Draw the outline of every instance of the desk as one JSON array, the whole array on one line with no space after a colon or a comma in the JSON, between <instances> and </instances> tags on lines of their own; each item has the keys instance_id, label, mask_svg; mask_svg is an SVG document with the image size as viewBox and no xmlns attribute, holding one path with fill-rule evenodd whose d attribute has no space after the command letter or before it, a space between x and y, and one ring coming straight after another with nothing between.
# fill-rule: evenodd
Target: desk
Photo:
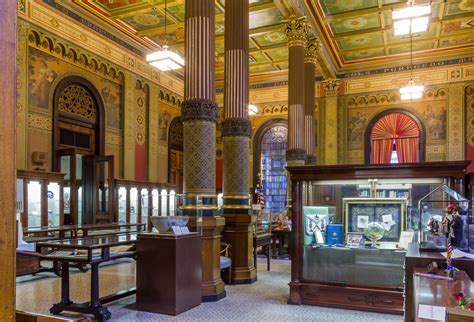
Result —
<instances>
[{"instance_id":1,"label":"desk","mask_svg":"<svg viewBox=\"0 0 474 322\"><path fill-rule=\"evenodd\" d=\"M261 246L265 248L267 260L267 271L270 271L270 254L272 239L272 233L264 233L262 234L258 234L254 237L253 241L254 247L253 245L254 255L254 265L256 269L257 267L257 248Z\"/></svg>"},{"instance_id":2,"label":"desk","mask_svg":"<svg viewBox=\"0 0 474 322\"><path fill-rule=\"evenodd\" d=\"M474 312L462 311L457 312L453 310L457 305L457 304L453 297L453 294L461 292L470 297L474 297L474 284L470 279L468 275L463 271L457 273L454 280L450 280L438 279L417 275L417 273L426 273L426 268L415 268L413 278L413 293L415 316L415 321L424 322L429 320L418 318L418 312L419 304L438 306L445 307L449 310L448 319L450 321L464 321L459 319L453 320L452 318L454 314L458 315L463 314L467 315L472 313L467 321L474 321Z\"/></svg>"},{"instance_id":3,"label":"desk","mask_svg":"<svg viewBox=\"0 0 474 322\"><path fill-rule=\"evenodd\" d=\"M102 306L99 297L99 264L108 261L121 258L133 258L135 255L135 251L128 251L115 253L111 252L111 247L126 245L134 245L136 241L136 234L125 234L121 235L68 239L54 241L40 242L36 246L40 248L53 249L54 251L48 255L44 255L44 258L62 262L61 291L61 301L51 307L50 312L57 315L63 311L67 311L91 314L99 321L110 319L111 315L107 308ZM79 263L91 265L91 301L86 305L73 303L70 299L69 291L70 287L69 274L69 267L70 263ZM78 250L86 251L86 255L73 255Z\"/></svg>"}]
</instances>

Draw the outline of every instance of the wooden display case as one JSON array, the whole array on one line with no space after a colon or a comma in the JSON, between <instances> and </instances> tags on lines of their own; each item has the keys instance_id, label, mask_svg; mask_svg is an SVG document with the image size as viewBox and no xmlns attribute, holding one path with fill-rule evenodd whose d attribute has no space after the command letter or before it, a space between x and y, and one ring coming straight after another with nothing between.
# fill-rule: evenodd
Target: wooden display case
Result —
<instances>
[{"instance_id":1,"label":"wooden display case","mask_svg":"<svg viewBox=\"0 0 474 322\"><path fill-rule=\"evenodd\" d=\"M401 184L410 182L415 186L402 197L413 198L414 190L423 189L434 182L442 181L462 194L467 186L465 170L469 162L460 161L458 162L436 162L407 164L311 166L288 167L291 176L292 188L292 221L291 256L292 260L290 290L288 304L305 304L327 306L399 314L403 314L403 295L404 289L403 278L404 252L395 249L389 250L339 247L335 248L324 246L317 248L304 244L303 206L318 206L322 204L332 206L336 208L335 223L344 223L343 198L360 197L358 187L366 184L374 179L392 184L398 180ZM323 187L334 187L334 200L321 199L320 193ZM397 278L388 283L385 274L384 265L394 270ZM326 267L333 262L334 270ZM337 261L345 261L348 263L339 265ZM342 253L336 256L335 252ZM416 200L410 200L415 204ZM358 272L359 276L353 272Z\"/></svg>"},{"instance_id":2,"label":"wooden display case","mask_svg":"<svg viewBox=\"0 0 474 322\"><path fill-rule=\"evenodd\" d=\"M125 180L121 179L114 179L115 197L116 202L114 206L115 210L115 222L122 223L146 223L149 230L152 228L149 218L153 215L170 215L171 193L175 192L176 186L172 184Z\"/></svg>"},{"instance_id":3,"label":"wooden display case","mask_svg":"<svg viewBox=\"0 0 474 322\"><path fill-rule=\"evenodd\" d=\"M59 226L64 224L63 190L64 184L64 174L54 172L32 171L17 170L17 213L20 213L20 219L23 227L38 227Z\"/></svg>"}]
</instances>

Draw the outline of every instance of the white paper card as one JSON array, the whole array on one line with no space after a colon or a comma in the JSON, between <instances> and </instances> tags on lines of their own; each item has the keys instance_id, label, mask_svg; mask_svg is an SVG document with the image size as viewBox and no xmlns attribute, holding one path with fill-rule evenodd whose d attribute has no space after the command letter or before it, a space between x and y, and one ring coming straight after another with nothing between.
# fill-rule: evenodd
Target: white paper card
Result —
<instances>
[{"instance_id":1,"label":"white paper card","mask_svg":"<svg viewBox=\"0 0 474 322\"><path fill-rule=\"evenodd\" d=\"M261 210L261 205L259 204L252 204L252 210Z\"/></svg>"},{"instance_id":2,"label":"white paper card","mask_svg":"<svg viewBox=\"0 0 474 322\"><path fill-rule=\"evenodd\" d=\"M388 215L384 215L382 216L382 220L384 223L388 223L392 222L393 218L392 220L392 215L390 214L386 214Z\"/></svg>"},{"instance_id":3,"label":"white paper card","mask_svg":"<svg viewBox=\"0 0 474 322\"><path fill-rule=\"evenodd\" d=\"M421 319L428 319L434 321L440 321L445 322L446 320L446 308L444 307L419 304L418 313L418 318Z\"/></svg>"},{"instance_id":4,"label":"white paper card","mask_svg":"<svg viewBox=\"0 0 474 322\"><path fill-rule=\"evenodd\" d=\"M178 226L172 226L172 228L174 235L182 235L181 228Z\"/></svg>"},{"instance_id":5,"label":"white paper card","mask_svg":"<svg viewBox=\"0 0 474 322\"><path fill-rule=\"evenodd\" d=\"M181 233L184 234L189 234L190 232L188 228L189 227L180 227Z\"/></svg>"},{"instance_id":6,"label":"white paper card","mask_svg":"<svg viewBox=\"0 0 474 322\"><path fill-rule=\"evenodd\" d=\"M399 243L398 244L398 248L405 249L407 249L409 244L410 243L412 242L414 234L414 232L408 231L402 231L400 235Z\"/></svg>"},{"instance_id":7,"label":"white paper card","mask_svg":"<svg viewBox=\"0 0 474 322\"><path fill-rule=\"evenodd\" d=\"M314 232L317 245L318 244L324 244L324 239L322 233L319 229L316 229Z\"/></svg>"}]
</instances>

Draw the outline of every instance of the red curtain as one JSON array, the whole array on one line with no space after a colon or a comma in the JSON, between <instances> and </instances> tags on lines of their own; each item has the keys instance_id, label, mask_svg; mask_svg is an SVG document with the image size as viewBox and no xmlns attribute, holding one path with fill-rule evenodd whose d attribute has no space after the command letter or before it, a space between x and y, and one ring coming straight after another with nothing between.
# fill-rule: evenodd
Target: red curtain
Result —
<instances>
[{"instance_id":1,"label":"red curtain","mask_svg":"<svg viewBox=\"0 0 474 322\"><path fill-rule=\"evenodd\" d=\"M372 153L371 151L372 163L390 163L392 149L394 140L398 158L400 163L409 162L415 162L419 161L419 149L418 145L420 133L418 126L412 118L402 113L393 113L382 117L377 121L372 130L371 137Z\"/></svg>"}]
</instances>

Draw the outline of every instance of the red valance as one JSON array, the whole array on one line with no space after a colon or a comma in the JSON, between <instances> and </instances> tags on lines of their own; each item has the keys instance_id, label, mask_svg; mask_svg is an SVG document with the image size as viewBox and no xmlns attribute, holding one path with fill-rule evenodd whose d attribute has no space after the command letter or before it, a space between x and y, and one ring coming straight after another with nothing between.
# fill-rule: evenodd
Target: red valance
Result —
<instances>
[{"instance_id":1,"label":"red valance","mask_svg":"<svg viewBox=\"0 0 474 322\"><path fill-rule=\"evenodd\" d=\"M376 164L385 163L390 163L394 143L400 163L411 162L415 162L419 161L419 144L420 130L416 122L410 116L400 113L392 113L380 118L372 128L371 137L371 161Z\"/></svg>"}]
</instances>

